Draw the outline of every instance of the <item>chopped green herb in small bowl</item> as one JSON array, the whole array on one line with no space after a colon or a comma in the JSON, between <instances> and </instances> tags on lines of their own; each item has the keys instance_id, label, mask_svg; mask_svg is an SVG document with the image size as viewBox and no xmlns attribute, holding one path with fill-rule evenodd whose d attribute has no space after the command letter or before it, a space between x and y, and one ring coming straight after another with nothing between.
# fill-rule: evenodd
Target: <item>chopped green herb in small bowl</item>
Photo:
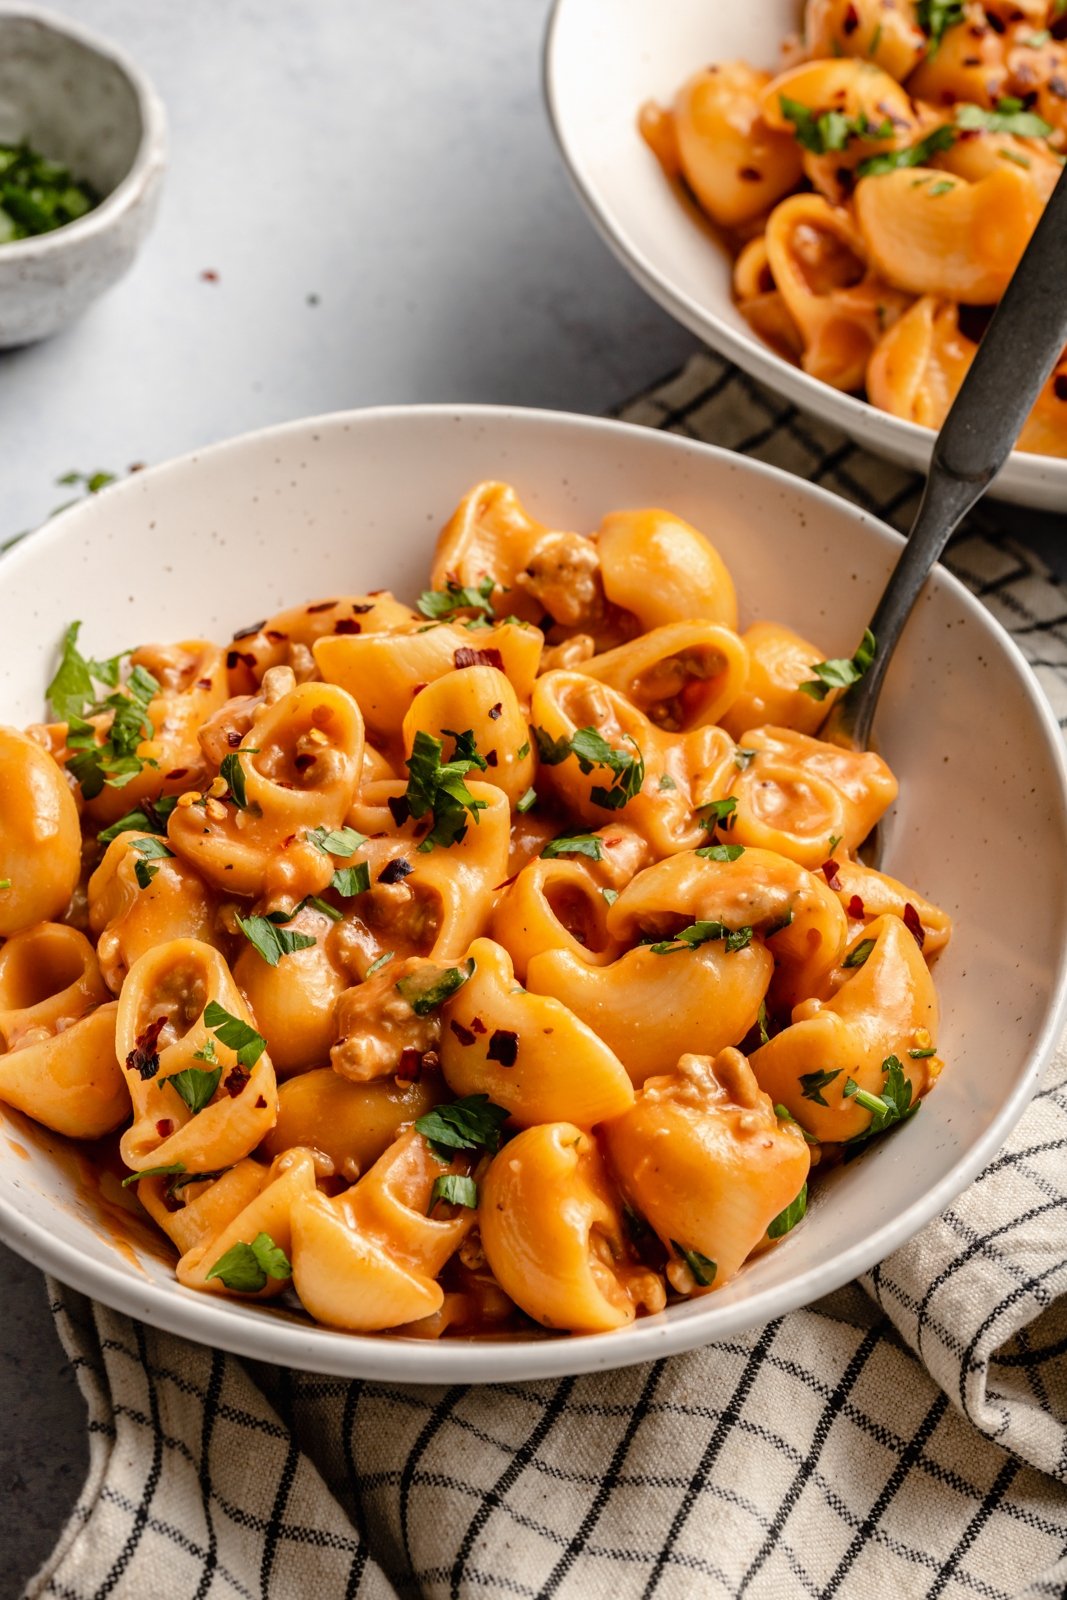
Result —
<instances>
[{"instance_id":1,"label":"chopped green herb in small bowl","mask_svg":"<svg viewBox=\"0 0 1067 1600\"><path fill-rule=\"evenodd\" d=\"M99 203L99 196L89 184L77 181L62 163L50 160L24 140L16 145L0 143L0 245L50 232L84 216Z\"/></svg>"}]
</instances>

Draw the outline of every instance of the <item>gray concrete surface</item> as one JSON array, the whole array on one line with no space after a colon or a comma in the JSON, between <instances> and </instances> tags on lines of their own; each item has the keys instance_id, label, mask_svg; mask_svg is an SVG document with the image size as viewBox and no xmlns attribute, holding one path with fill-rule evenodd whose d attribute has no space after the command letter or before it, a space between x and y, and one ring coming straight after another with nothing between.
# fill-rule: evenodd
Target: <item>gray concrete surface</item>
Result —
<instances>
[{"instance_id":1,"label":"gray concrete surface","mask_svg":"<svg viewBox=\"0 0 1067 1600\"><path fill-rule=\"evenodd\" d=\"M182 0L54 0L58 8L120 43L151 73L168 106L173 151L159 222L132 274L78 324L44 345L0 356L0 542L39 522L70 494L54 481L68 470L117 472L276 420L376 402L467 399L601 412L679 364L695 346L630 283L585 222L558 161L540 101L540 53L545 0L313 0ZM0 1595L13 1598L53 1544L80 1487L87 1459L84 1408L53 1331L39 1272L0 1248Z\"/></svg>"}]
</instances>

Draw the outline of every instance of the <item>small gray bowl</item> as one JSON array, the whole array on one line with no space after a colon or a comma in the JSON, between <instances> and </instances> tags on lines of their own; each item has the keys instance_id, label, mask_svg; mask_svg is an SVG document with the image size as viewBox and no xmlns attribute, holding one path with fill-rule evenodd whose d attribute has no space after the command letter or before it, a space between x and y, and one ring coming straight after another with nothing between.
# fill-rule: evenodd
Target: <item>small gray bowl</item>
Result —
<instances>
[{"instance_id":1,"label":"small gray bowl","mask_svg":"<svg viewBox=\"0 0 1067 1600\"><path fill-rule=\"evenodd\" d=\"M65 19L31 6L0 7L0 143L26 139L44 155L68 165L74 177L90 183L103 198L94 211L52 232L0 245L0 349L21 345L46 337L77 316L128 270L155 216L166 156L166 126L163 105L148 79L118 49Z\"/></svg>"}]
</instances>

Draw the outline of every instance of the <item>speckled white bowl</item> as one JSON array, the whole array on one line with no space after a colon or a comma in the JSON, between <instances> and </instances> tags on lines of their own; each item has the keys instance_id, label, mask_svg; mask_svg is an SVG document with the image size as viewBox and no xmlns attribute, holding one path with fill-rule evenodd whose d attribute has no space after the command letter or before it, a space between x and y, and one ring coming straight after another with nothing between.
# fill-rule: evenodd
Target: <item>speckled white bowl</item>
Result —
<instances>
[{"instance_id":1,"label":"speckled white bowl","mask_svg":"<svg viewBox=\"0 0 1067 1600\"><path fill-rule=\"evenodd\" d=\"M155 215L166 156L165 117L161 101L143 73L119 50L66 19L32 6L0 7L0 142L16 142L24 137L45 156L67 164L75 178L89 182L104 199L84 217L50 233L0 245L0 348L22 345L49 335L77 316L129 269Z\"/></svg>"},{"instance_id":2,"label":"speckled white bowl","mask_svg":"<svg viewBox=\"0 0 1067 1600\"><path fill-rule=\"evenodd\" d=\"M70 1284L129 1313L220 1348L309 1370L406 1382L486 1382L571 1373L654 1359L754 1326L824 1294L883 1257L944 1207L995 1152L1022 1111L1054 1043L1063 1014L1067 955L1067 820L1061 735L1031 672L1003 630L953 577L939 569L928 584L889 671L876 731L902 786L886 830L887 868L945 906L956 920L956 937L937 966L947 1070L918 1117L816 1188L809 1215L793 1234L712 1295L602 1337L479 1344L344 1336L282 1310L224 1302L179 1286L170 1265L111 1201L106 1207L86 1187L68 1147L0 1107L0 1238ZM610 508L662 503L690 519L716 542L736 578L744 618L783 617L834 655L850 652L902 543L897 535L841 499L757 462L651 430L577 416L475 407L412 407L342 414L273 428L136 475L68 511L0 560L0 722L37 719L57 646L70 619L85 618L84 647L97 657L143 638L230 637L235 629L290 602L387 585L412 598L424 584L437 532L465 491L480 478L510 479L533 514L553 526L591 530Z\"/></svg>"},{"instance_id":3,"label":"speckled white bowl","mask_svg":"<svg viewBox=\"0 0 1067 1600\"><path fill-rule=\"evenodd\" d=\"M590 219L636 281L664 308L709 345L801 409L832 424L873 452L923 472L930 462L934 431L893 416L811 377L758 339L732 301L730 256L696 206L669 183L637 130L638 107L649 98L669 105L680 85L706 63L743 59L772 70L780 58L780 42L799 27L804 7L799 0L555 0L545 48L544 76L549 112L565 163ZM1014 451L990 492L1012 503L1061 512L1067 507L1067 460Z\"/></svg>"}]
</instances>

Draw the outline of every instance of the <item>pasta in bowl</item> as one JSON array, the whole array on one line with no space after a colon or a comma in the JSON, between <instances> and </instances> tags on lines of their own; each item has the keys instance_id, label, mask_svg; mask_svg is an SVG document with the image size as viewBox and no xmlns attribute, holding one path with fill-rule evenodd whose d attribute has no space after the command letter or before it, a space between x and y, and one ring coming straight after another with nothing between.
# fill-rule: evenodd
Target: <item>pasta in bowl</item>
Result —
<instances>
[{"instance_id":1,"label":"pasta in bowl","mask_svg":"<svg viewBox=\"0 0 1067 1600\"><path fill-rule=\"evenodd\" d=\"M548 94L558 137L580 192L606 236L645 287L707 341L781 393L877 451L922 468L992 312L1064 167L1067 45L1056 6L865 0L767 0L737 9L673 0L655 11L621 0L607 29L604 0L558 0L547 52ZM1067 482L1067 376L1060 363L1042 393L995 491L1023 503L1058 508ZM583 100L579 65L595 44L598 63Z\"/></svg>"},{"instance_id":2,"label":"pasta in bowl","mask_svg":"<svg viewBox=\"0 0 1067 1600\"><path fill-rule=\"evenodd\" d=\"M988 981L1003 950L973 933L958 875L921 849L895 851L887 874L864 867L856 850L875 820L903 827L930 780L906 755L899 789L892 751L858 756L820 744L817 728L838 685L864 669L809 602L778 626L773 537L754 561L742 530L761 526L774 496L852 537L863 519L774 474L610 424L426 412L322 424L270 445L282 463L310 453L305 503L382 507L380 466L405 435L440 452L439 484L425 502L442 535L397 507L386 525L411 529L399 562L370 534L353 550L342 531L284 553L290 506L236 539L245 556L214 560L209 595L197 577L203 511L175 515L174 478L190 472L222 525L274 476L253 442L151 474L88 509L131 540L149 516L189 577L179 609L154 590L162 624L131 653L86 603L83 627L52 628L59 658L10 697L22 715L0 746L0 1094L15 1164L0 1160L0 1215L8 1238L38 1214L27 1180L52 1181L52 1240L32 1253L105 1297L218 1343L337 1370L490 1377L611 1363L694 1342L826 1283L826 1239L836 1275L901 1236L896 1218L852 1238L857 1200L902 1166L918 1173L907 1222L973 1162L1022 1104L1035 1070L1032 1050L976 1099L951 921ZM508 457L505 439L531 463L521 488L488 479L454 500L459 466ZM539 476L574 429L569 480L588 449L600 463L570 507ZM250 547L269 532L279 571L254 591L262 621L237 627ZM1050 1025L1056 986L1035 962L1027 971L1034 1028ZM0 574L13 599L36 554L32 541ZM737 473L759 504L725 509ZM49 673L49 721L27 715ZM345 428L368 446L353 475ZM961 1108L974 1136L954 1149ZM939 604L962 607L943 577Z\"/></svg>"}]
</instances>

